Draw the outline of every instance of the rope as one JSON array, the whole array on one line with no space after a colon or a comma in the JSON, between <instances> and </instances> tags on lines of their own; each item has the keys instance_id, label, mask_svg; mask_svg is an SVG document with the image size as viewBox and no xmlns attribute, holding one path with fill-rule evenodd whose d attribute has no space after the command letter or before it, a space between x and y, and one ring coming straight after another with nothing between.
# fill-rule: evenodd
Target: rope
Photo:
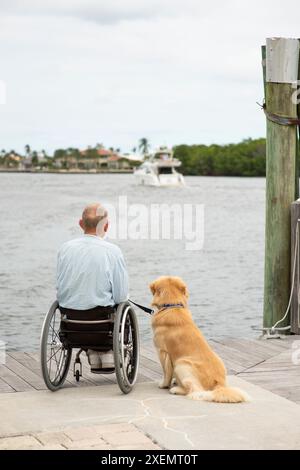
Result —
<instances>
[{"instance_id":1,"label":"rope","mask_svg":"<svg viewBox=\"0 0 300 470\"><path fill-rule=\"evenodd\" d=\"M291 325L286 327L278 328L278 325L284 321L287 317L290 310L295 285L295 281L296 267L297 265L297 275L298 287L299 285L299 225L300 219L298 219L296 229L296 235L294 255L294 259L292 277L292 283L289 301L286 311L283 317L272 326L271 329L272 332L277 331L285 331L290 329ZM298 289L298 304L297 309L298 327L300 323L299 308L300 295ZM263 331L270 330L269 328L264 328Z\"/></svg>"},{"instance_id":2,"label":"rope","mask_svg":"<svg viewBox=\"0 0 300 470\"><path fill-rule=\"evenodd\" d=\"M278 327L278 325L284 321L287 317L290 309L293 295L295 286L295 281L296 267L297 265L297 284L299 287L300 275L300 266L299 251L300 253L299 246L299 227L300 219L298 219L297 224L296 231L296 235L294 255L293 271L292 276L292 283L289 301L286 311L283 317L278 321L271 327L267 328L252 328L253 330L266 332L270 335L274 335L275 331L287 331L291 329L291 325L284 327ZM298 293L297 298L298 302L297 309L297 321L299 329L300 327L300 289L298 289Z\"/></svg>"},{"instance_id":3,"label":"rope","mask_svg":"<svg viewBox=\"0 0 300 470\"><path fill-rule=\"evenodd\" d=\"M260 103L257 103L261 108L264 112L268 120L280 125L287 126L300 126L300 119L296 117L292 117L284 116L269 112L266 108L266 104L265 102L262 106Z\"/></svg>"}]
</instances>

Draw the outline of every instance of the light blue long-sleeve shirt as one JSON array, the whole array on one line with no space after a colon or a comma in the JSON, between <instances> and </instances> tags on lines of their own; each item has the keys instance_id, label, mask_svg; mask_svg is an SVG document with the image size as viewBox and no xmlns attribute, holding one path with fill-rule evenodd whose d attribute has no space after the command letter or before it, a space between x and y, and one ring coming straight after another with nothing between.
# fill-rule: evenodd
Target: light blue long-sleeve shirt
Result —
<instances>
[{"instance_id":1,"label":"light blue long-sleeve shirt","mask_svg":"<svg viewBox=\"0 0 300 470\"><path fill-rule=\"evenodd\" d=\"M91 235L84 235L79 238L67 242L62 245L58 253L57 266L57 299L60 306L67 308L81 310L85 310L99 306L111 306L120 303L128 298L128 277L124 260L120 247L108 242L97 236Z\"/></svg>"}]
</instances>

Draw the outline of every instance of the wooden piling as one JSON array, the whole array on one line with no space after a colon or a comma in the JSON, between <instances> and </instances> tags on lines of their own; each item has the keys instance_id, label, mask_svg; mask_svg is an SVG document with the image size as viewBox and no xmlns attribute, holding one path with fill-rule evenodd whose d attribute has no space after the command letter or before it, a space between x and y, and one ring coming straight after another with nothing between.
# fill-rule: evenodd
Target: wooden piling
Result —
<instances>
[{"instance_id":1,"label":"wooden piling","mask_svg":"<svg viewBox=\"0 0 300 470\"><path fill-rule=\"evenodd\" d=\"M291 228L290 211L291 203L298 198L296 181L298 178L296 165L297 147L297 127L278 124L267 119L266 189L265 275L264 298L264 327L271 327L284 316L288 303L290 292L290 270ZM297 117L297 105L292 98L295 91L292 84L298 80L299 49L299 41L295 39L274 38L267 39L266 52L266 74L265 93L266 111L280 116ZM278 326L283 327L289 325L289 317Z\"/></svg>"}]
</instances>

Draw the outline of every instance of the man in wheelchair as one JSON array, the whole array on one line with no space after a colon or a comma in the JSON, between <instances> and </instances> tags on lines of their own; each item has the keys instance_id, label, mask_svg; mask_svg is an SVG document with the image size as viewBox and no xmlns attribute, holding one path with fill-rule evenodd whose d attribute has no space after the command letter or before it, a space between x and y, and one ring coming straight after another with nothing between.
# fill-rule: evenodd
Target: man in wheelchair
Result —
<instances>
[{"instance_id":1,"label":"man in wheelchair","mask_svg":"<svg viewBox=\"0 0 300 470\"><path fill-rule=\"evenodd\" d=\"M109 315L115 310L115 306L128 299L128 276L123 256L119 247L104 240L109 224L107 210L99 203L89 204L84 210L79 224L84 233L81 237L69 241L63 244L58 252L57 265L57 298L61 313L76 319L86 314L88 318L97 318L97 315ZM114 367L113 351L108 345L108 351L100 351L89 349L87 353L92 372Z\"/></svg>"}]
</instances>

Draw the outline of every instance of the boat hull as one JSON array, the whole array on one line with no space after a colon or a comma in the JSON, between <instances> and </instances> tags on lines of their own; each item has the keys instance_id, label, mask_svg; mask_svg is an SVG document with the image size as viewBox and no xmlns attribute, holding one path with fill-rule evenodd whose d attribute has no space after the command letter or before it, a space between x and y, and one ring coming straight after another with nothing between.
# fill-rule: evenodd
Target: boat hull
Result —
<instances>
[{"instance_id":1,"label":"boat hull","mask_svg":"<svg viewBox=\"0 0 300 470\"><path fill-rule=\"evenodd\" d=\"M138 185L151 186L161 187L180 186L184 186L184 179L182 175L178 173L175 173L166 175L144 174L141 172L135 172L134 176L135 180Z\"/></svg>"}]
</instances>

